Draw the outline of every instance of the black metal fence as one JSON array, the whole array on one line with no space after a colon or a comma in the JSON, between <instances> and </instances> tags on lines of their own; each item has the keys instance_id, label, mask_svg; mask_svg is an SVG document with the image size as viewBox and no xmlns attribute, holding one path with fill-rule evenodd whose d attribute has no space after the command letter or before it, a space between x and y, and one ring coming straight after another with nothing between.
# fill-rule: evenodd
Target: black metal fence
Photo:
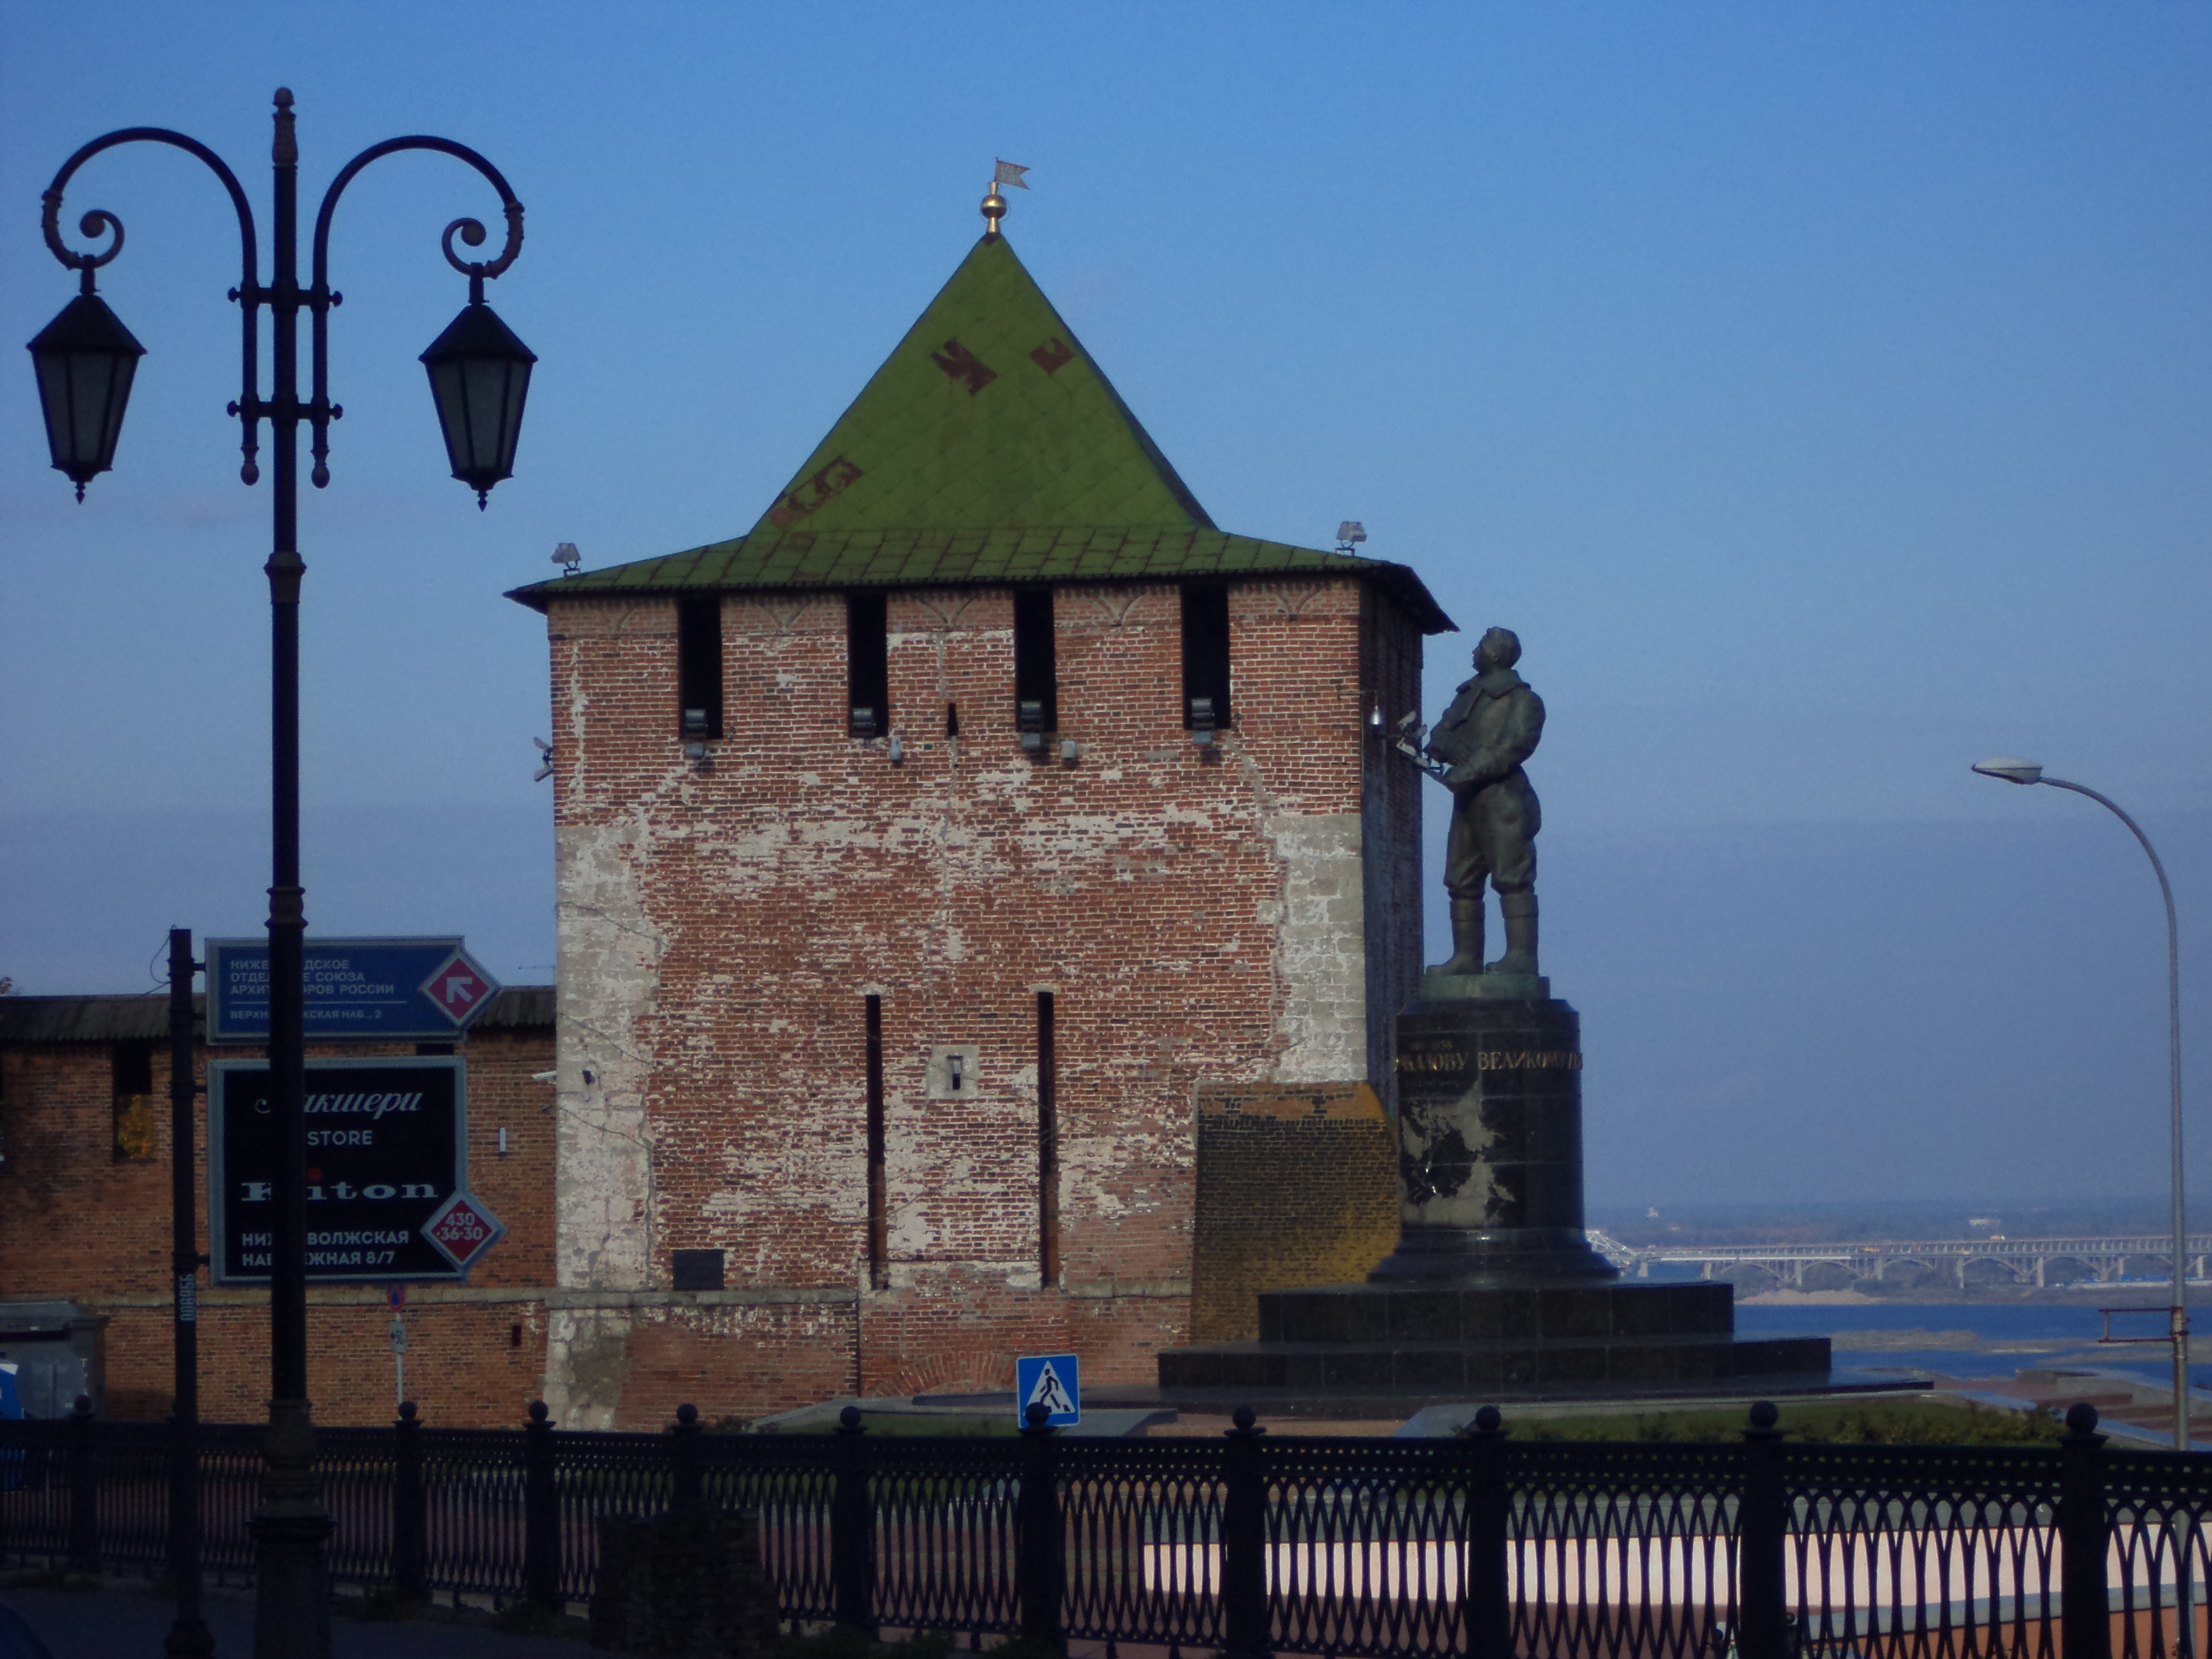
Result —
<instances>
[{"instance_id":1,"label":"black metal fence","mask_svg":"<svg viewBox=\"0 0 2212 1659\"><path fill-rule=\"evenodd\" d=\"M1297 1438L1241 1425L1221 1437L1095 1441L1031 1431L1018 1439L872 1437L854 1413L832 1435L704 1435L690 1413L668 1434L558 1432L537 1405L522 1431L437 1430L406 1418L391 1429L325 1429L319 1438L335 1581L557 1606L589 1600L597 1571L598 1517L653 1513L695 1497L752 1511L787 1620L1152 1644L1204 1653L1606 1659L2177 1659L2202 1653L2212 1455L2109 1449L2082 1406L2058 1447L1874 1447L1790 1443L1765 1407L1735 1443L1515 1442L1491 1411L1468 1438L1437 1441ZM84 1572L164 1566L171 1440L167 1425L100 1421L87 1413L58 1422L0 1423L0 1559ZM212 1574L250 1574L259 1425L200 1429L204 1557Z\"/></svg>"}]
</instances>

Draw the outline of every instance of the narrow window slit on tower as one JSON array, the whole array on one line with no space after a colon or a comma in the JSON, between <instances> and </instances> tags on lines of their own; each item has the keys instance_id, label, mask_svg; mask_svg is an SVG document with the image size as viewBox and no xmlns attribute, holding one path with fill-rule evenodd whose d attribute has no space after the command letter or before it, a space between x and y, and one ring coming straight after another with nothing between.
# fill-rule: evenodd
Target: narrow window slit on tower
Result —
<instances>
[{"instance_id":1,"label":"narrow window slit on tower","mask_svg":"<svg viewBox=\"0 0 2212 1659\"><path fill-rule=\"evenodd\" d=\"M1016 590L1013 599L1016 726L1024 750L1041 753L1044 733L1059 730L1053 597L1050 588Z\"/></svg>"},{"instance_id":2,"label":"narrow window slit on tower","mask_svg":"<svg viewBox=\"0 0 2212 1659\"><path fill-rule=\"evenodd\" d=\"M848 735L862 739L881 737L890 730L890 713L888 705L888 643L885 598L883 594L853 593L848 595Z\"/></svg>"},{"instance_id":3,"label":"narrow window slit on tower","mask_svg":"<svg viewBox=\"0 0 2212 1659\"><path fill-rule=\"evenodd\" d=\"M945 714L945 735L949 739L959 736L959 726L957 702L947 702Z\"/></svg>"},{"instance_id":4,"label":"narrow window slit on tower","mask_svg":"<svg viewBox=\"0 0 2212 1659\"><path fill-rule=\"evenodd\" d=\"M865 998L866 1041L866 1158L867 1194L867 1246L871 1287L882 1288L888 1257L888 1240L885 1171L885 1138L881 1008L881 996L872 994Z\"/></svg>"},{"instance_id":5,"label":"narrow window slit on tower","mask_svg":"<svg viewBox=\"0 0 2212 1659\"><path fill-rule=\"evenodd\" d=\"M1037 994L1037 1045L1039 1264L1042 1283L1048 1289L1057 1282L1060 1264L1057 1169L1056 1074L1054 1030L1054 996L1050 991Z\"/></svg>"},{"instance_id":6,"label":"narrow window slit on tower","mask_svg":"<svg viewBox=\"0 0 2212 1659\"><path fill-rule=\"evenodd\" d=\"M1182 629L1183 695L1182 723L1187 729L1227 728L1231 720L1231 664L1227 586L1218 583L1189 583L1182 588Z\"/></svg>"},{"instance_id":7,"label":"narrow window slit on tower","mask_svg":"<svg viewBox=\"0 0 2212 1659\"><path fill-rule=\"evenodd\" d=\"M723 736L723 649L720 597L717 594L682 599L678 601L678 693L679 735L687 740L718 739Z\"/></svg>"}]
</instances>

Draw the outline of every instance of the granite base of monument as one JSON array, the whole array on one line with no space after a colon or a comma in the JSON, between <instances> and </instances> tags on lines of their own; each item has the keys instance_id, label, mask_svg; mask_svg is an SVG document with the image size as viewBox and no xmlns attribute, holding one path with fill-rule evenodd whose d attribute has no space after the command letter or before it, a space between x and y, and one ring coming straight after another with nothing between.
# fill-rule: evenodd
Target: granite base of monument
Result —
<instances>
[{"instance_id":1,"label":"granite base of monument","mask_svg":"<svg viewBox=\"0 0 2212 1659\"><path fill-rule=\"evenodd\" d=\"M1778 1378L1814 1384L1829 1374L1829 1344L1826 1338L1743 1340L1733 1334L1732 1291L1725 1285L1654 1285L1622 1284L1519 1287L1364 1284L1279 1291L1260 1296L1261 1340L1167 1349L1158 1356L1162 1394L1221 1389L1282 1391L1317 1398L1335 1393L1432 1401L1551 1395L1696 1395L1756 1382L1771 1391Z\"/></svg>"},{"instance_id":2,"label":"granite base of monument","mask_svg":"<svg viewBox=\"0 0 2212 1659\"><path fill-rule=\"evenodd\" d=\"M1347 1398L1401 1402L1537 1395L1676 1395L1756 1388L1767 1393L1826 1386L1831 1358L1826 1338L1745 1340L1735 1337L1731 1285L1626 1284L1588 1242L1583 1219L1579 1016L1537 975L1448 975L1431 971L1395 1023L1395 1060L1401 1153L1401 1241L1364 1282L1274 1290L1259 1295L1259 1340L1182 1346L1158 1355L1160 1394L1201 1402L1220 1389L1292 1395L1320 1410Z\"/></svg>"}]
</instances>

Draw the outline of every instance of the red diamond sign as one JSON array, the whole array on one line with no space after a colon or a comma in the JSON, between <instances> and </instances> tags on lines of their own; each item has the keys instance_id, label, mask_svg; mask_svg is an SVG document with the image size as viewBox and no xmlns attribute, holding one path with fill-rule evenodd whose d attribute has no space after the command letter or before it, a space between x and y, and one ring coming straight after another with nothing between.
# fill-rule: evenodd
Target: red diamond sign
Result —
<instances>
[{"instance_id":1,"label":"red diamond sign","mask_svg":"<svg viewBox=\"0 0 2212 1659\"><path fill-rule=\"evenodd\" d=\"M435 1211L419 1230L465 1274L477 1257L504 1237L506 1229L481 1201L467 1193L457 1192Z\"/></svg>"},{"instance_id":2,"label":"red diamond sign","mask_svg":"<svg viewBox=\"0 0 2212 1659\"><path fill-rule=\"evenodd\" d=\"M421 994L458 1028L465 1026L472 1017L488 1005L501 986L463 951L457 950L420 988Z\"/></svg>"}]
</instances>

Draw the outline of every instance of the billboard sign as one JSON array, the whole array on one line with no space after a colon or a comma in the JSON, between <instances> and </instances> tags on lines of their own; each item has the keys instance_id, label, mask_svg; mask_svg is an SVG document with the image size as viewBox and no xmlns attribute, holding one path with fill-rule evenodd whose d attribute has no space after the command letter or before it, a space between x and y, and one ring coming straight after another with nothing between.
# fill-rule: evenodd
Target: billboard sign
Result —
<instances>
[{"instance_id":1,"label":"billboard sign","mask_svg":"<svg viewBox=\"0 0 2212 1659\"><path fill-rule=\"evenodd\" d=\"M490 1004L501 987L467 954L460 936L307 940L303 950L304 1028L308 1041L452 1041ZM269 949L266 938L207 940L208 1042L265 1044L270 1030Z\"/></svg>"},{"instance_id":2,"label":"billboard sign","mask_svg":"<svg viewBox=\"0 0 2212 1659\"><path fill-rule=\"evenodd\" d=\"M423 1230L466 1186L465 1062L457 1056L310 1060L307 1065L308 1279L312 1282L458 1280L466 1268ZM258 1060L216 1060L210 1066L210 1221L216 1282L232 1285L265 1283L270 1276L276 1143L267 1065Z\"/></svg>"}]
</instances>

